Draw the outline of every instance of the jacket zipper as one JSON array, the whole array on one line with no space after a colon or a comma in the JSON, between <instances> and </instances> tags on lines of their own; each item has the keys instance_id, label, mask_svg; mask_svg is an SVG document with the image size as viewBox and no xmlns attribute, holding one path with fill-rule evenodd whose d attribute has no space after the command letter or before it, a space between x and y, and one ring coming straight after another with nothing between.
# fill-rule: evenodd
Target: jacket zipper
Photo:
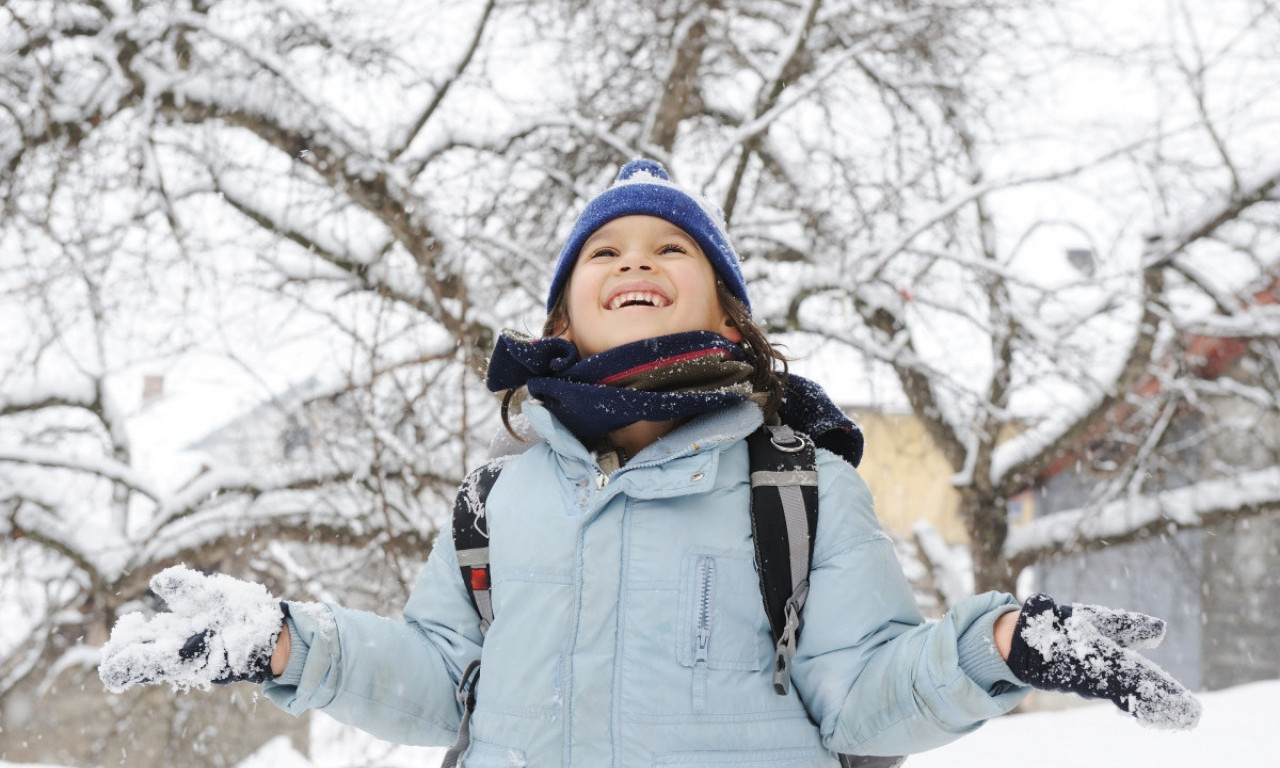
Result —
<instances>
[{"instance_id":1,"label":"jacket zipper","mask_svg":"<svg viewBox=\"0 0 1280 768\"><path fill-rule=\"evenodd\" d=\"M695 710L702 710L705 706L705 699L711 630L712 608L716 567L714 558L705 555L698 558L697 569L699 584L696 608L694 659L693 704Z\"/></svg>"}]
</instances>

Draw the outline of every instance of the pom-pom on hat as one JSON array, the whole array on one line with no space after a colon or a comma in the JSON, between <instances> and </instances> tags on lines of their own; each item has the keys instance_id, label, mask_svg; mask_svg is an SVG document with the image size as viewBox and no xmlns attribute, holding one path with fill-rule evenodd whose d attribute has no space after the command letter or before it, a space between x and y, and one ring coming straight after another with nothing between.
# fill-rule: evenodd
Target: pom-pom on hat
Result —
<instances>
[{"instance_id":1,"label":"pom-pom on hat","mask_svg":"<svg viewBox=\"0 0 1280 768\"><path fill-rule=\"evenodd\" d=\"M578 218L560 254L547 300L548 313L566 286L582 247L591 234L609 221L629 215L649 215L664 219L678 226L694 239L732 295L741 300L750 313L750 303L738 259L726 231L723 213L712 204L683 190L672 182L664 167L655 160L637 159L624 165L609 188L589 202Z\"/></svg>"}]
</instances>

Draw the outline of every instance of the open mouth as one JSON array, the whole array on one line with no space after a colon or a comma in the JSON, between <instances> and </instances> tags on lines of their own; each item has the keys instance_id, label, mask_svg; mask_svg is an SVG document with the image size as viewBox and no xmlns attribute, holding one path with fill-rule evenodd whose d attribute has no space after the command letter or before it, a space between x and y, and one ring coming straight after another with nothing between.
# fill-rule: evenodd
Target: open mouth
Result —
<instances>
[{"instance_id":1,"label":"open mouth","mask_svg":"<svg viewBox=\"0 0 1280 768\"><path fill-rule=\"evenodd\" d=\"M669 305L670 301L664 296L655 292L641 291L625 292L612 297L606 306L609 311L627 307L640 306L661 308Z\"/></svg>"}]
</instances>

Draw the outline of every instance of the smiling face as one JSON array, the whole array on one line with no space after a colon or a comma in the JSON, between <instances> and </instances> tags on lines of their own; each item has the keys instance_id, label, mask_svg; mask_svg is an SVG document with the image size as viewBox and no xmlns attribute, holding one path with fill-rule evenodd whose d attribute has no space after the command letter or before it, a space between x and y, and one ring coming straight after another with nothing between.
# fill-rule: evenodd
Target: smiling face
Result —
<instances>
[{"instance_id":1,"label":"smiling face","mask_svg":"<svg viewBox=\"0 0 1280 768\"><path fill-rule=\"evenodd\" d=\"M584 358L630 342L687 331L704 330L716 332L737 343L742 335L732 327L716 296L716 273L698 244L675 224L653 216L633 215L613 219L596 230L583 244L564 294L570 323L559 335L573 342Z\"/></svg>"}]
</instances>

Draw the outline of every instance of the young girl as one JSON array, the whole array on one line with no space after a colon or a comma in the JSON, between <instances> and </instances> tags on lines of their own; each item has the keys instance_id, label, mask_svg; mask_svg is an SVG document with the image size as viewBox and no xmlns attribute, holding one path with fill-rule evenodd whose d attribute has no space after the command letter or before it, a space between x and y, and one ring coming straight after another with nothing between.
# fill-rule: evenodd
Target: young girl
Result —
<instances>
[{"instance_id":1,"label":"young girl","mask_svg":"<svg viewBox=\"0 0 1280 768\"><path fill-rule=\"evenodd\" d=\"M275 602L261 587L172 567L152 582L172 613L121 618L105 651L100 674L110 690L161 680L183 685L255 679L281 708L297 714L314 707L387 740L422 745L453 743L465 720L455 689L472 661L484 659L463 766L837 765L837 753L894 755L934 748L1013 708L1032 685L1110 699L1145 723L1174 729L1194 726L1200 706L1181 686L1127 648L1158 643L1164 625L1150 617L1033 597L1021 608L1010 595L989 593L962 600L938 622L924 622L859 475L861 435L815 385L785 373L785 364L752 321L746 287L719 212L672 183L659 163L641 160L626 164L614 185L587 205L559 256L543 339L503 335L491 360L489 387L527 395L521 409L538 442L504 463L485 505L494 620L484 627L461 577L453 540L441 534L399 622L334 606ZM762 603L749 515L748 436L766 422L783 422L818 442L819 513L803 620L785 696L774 691L774 646Z\"/></svg>"}]
</instances>

